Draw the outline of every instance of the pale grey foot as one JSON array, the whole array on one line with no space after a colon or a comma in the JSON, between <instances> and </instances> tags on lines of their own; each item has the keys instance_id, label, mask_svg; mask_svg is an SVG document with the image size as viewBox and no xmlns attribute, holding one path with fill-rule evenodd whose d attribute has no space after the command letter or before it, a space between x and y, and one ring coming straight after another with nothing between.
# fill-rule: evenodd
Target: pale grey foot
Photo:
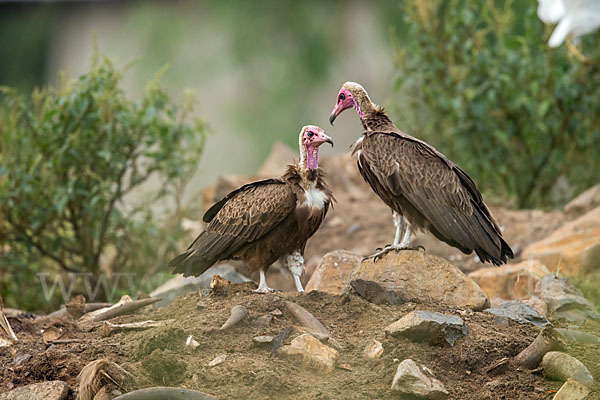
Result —
<instances>
[{"instance_id":1,"label":"pale grey foot","mask_svg":"<svg viewBox=\"0 0 600 400\"><path fill-rule=\"evenodd\" d=\"M264 269L260 269L260 279L258 288L252 292L259 293L269 293L273 291L267 284L266 279L266 275Z\"/></svg>"}]
</instances>

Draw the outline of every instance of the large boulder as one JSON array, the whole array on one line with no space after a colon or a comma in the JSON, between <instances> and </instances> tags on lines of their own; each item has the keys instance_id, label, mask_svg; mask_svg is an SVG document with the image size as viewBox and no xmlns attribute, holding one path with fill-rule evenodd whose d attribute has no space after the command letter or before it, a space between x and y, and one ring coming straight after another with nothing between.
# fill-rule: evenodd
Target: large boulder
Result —
<instances>
[{"instance_id":1,"label":"large boulder","mask_svg":"<svg viewBox=\"0 0 600 400\"><path fill-rule=\"evenodd\" d=\"M484 309L489 303L488 298L475 282L453 265L441 258L418 251L408 250L395 252L391 251L376 261L371 258L363 261L350 275L345 291L353 288L357 294L374 303L398 304L410 301L415 303L439 305L443 304L449 307L467 308L477 311Z\"/></svg>"},{"instance_id":2,"label":"large boulder","mask_svg":"<svg viewBox=\"0 0 600 400\"><path fill-rule=\"evenodd\" d=\"M600 206L600 184L599 184L592 187L585 191L565 205L564 210L568 217L575 218L580 216L595 208Z\"/></svg>"},{"instance_id":3,"label":"large boulder","mask_svg":"<svg viewBox=\"0 0 600 400\"><path fill-rule=\"evenodd\" d=\"M318 290L334 294L341 294L347 279L351 273L360 263L362 258L355 254L345 250L337 250L326 254L323 258L320 264L313 273L306 287L306 291Z\"/></svg>"},{"instance_id":4,"label":"large boulder","mask_svg":"<svg viewBox=\"0 0 600 400\"><path fill-rule=\"evenodd\" d=\"M562 320L578 324L582 324L589 318L600 318L593 303L586 299L581 291L564 278L559 278L552 274L548 274L537 283L534 294L546 303L548 316L552 321Z\"/></svg>"},{"instance_id":5,"label":"large boulder","mask_svg":"<svg viewBox=\"0 0 600 400\"><path fill-rule=\"evenodd\" d=\"M284 143L278 141L272 144L271 150L258 172L259 177L271 177L283 175L287 167L287 165L292 164L299 158L297 149L293 150Z\"/></svg>"},{"instance_id":6,"label":"large boulder","mask_svg":"<svg viewBox=\"0 0 600 400\"><path fill-rule=\"evenodd\" d=\"M523 259L537 259L553 272L559 270L562 275L577 275L580 271L595 268L600 262L600 207L596 207L587 213L557 229L544 239L529 245L522 254Z\"/></svg>"},{"instance_id":7,"label":"large boulder","mask_svg":"<svg viewBox=\"0 0 600 400\"><path fill-rule=\"evenodd\" d=\"M216 274L231 282L239 283L248 281L250 280L238 272L233 266L227 264L223 264L210 268L201 275L197 277L191 276L185 278L182 274L178 274L151 292L149 296L162 299L155 305L162 307L167 305L174 301L176 297L181 296L187 293L194 292L200 289L209 288L212 277Z\"/></svg>"},{"instance_id":8,"label":"large boulder","mask_svg":"<svg viewBox=\"0 0 600 400\"><path fill-rule=\"evenodd\" d=\"M509 264L496 267L488 267L482 268L469 274L469 278L473 279L489 298L498 297L504 299L526 299L530 297L534 290L536 283L544 276L550 272L539 260L527 260L516 264Z\"/></svg>"},{"instance_id":9,"label":"large boulder","mask_svg":"<svg viewBox=\"0 0 600 400\"><path fill-rule=\"evenodd\" d=\"M46 381L17 388L7 392L0 394L0 400L37 400L41 399L50 400L61 400L66 399L69 391L66 383L61 381Z\"/></svg>"},{"instance_id":10,"label":"large boulder","mask_svg":"<svg viewBox=\"0 0 600 400\"><path fill-rule=\"evenodd\" d=\"M543 327L550 324L548 320L534 309L523 302L519 300L513 300L509 301L506 301L495 307L486 309L485 311L503 318L507 318L522 324L530 323L539 327Z\"/></svg>"}]
</instances>

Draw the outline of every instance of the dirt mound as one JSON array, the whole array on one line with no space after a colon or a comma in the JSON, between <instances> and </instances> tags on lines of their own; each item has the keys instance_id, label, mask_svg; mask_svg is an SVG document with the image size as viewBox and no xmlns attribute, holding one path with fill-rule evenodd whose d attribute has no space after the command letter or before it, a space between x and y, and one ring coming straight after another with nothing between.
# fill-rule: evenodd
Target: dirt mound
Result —
<instances>
[{"instance_id":1,"label":"dirt mound","mask_svg":"<svg viewBox=\"0 0 600 400\"><path fill-rule=\"evenodd\" d=\"M548 399L560 384L547 381L538 374L518 369L510 362L501 368L489 369L499 360L512 357L531 343L539 332L539 328L499 319L490 314L407 303L399 305L374 305L355 295L331 295L324 292L255 294L253 283L233 284L217 294L213 292L205 297L195 293L181 298L166 308L153 309L149 307L135 315L113 319L113 323L174 319L173 325L140 331L119 332L107 338L101 336L98 329L84 333L66 321L61 327L67 333L60 339L74 339L51 345L43 342L38 323L14 322L23 340L8 348L0 348L0 393L17 386L56 378L67 382L70 388L70 398L75 398L76 376L88 362L104 357L119 364L133 375L133 385L124 390L160 385L185 387L209 393L221 399L261 399L273 397L295 399L361 399L365 398L396 399L398 394L389 389L399 361L409 358L428 367L445 386L452 399ZM306 309L323 323L340 352L334 371L328 374L282 357L273 351L272 344L252 341L255 336L273 336L293 332L283 340L286 345L302 331L300 324L286 307L285 300L292 301ZM458 315L466 322L468 333L454 345L434 346L385 335L384 328L414 309L420 309ZM600 346L570 346L569 352L585 363L596 377L600 373L596 359ZM221 331L219 327L228 319L231 307L242 304L250 312L246 319L229 329ZM374 338L382 343L385 350L379 359L372 360L364 358L364 349ZM195 350L185 344L191 334L199 346ZM223 361L212 367L208 364L218 357Z\"/></svg>"}]
</instances>

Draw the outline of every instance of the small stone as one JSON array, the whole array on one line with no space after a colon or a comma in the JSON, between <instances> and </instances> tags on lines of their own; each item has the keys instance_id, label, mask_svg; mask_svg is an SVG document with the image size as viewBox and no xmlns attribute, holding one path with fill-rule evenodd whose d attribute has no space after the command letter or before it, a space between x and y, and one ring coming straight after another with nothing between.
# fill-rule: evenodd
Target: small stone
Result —
<instances>
[{"instance_id":1,"label":"small stone","mask_svg":"<svg viewBox=\"0 0 600 400\"><path fill-rule=\"evenodd\" d=\"M275 308L274 310L270 312L270 314L276 317L279 317L283 315L282 311L278 308Z\"/></svg>"},{"instance_id":2,"label":"small stone","mask_svg":"<svg viewBox=\"0 0 600 400\"><path fill-rule=\"evenodd\" d=\"M18 366L24 363L25 363L31 359L32 355L28 353L24 353L19 351L19 352L16 353L14 357L13 364L16 366Z\"/></svg>"},{"instance_id":3,"label":"small stone","mask_svg":"<svg viewBox=\"0 0 600 400\"><path fill-rule=\"evenodd\" d=\"M210 362L208 364L209 367L214 367L221 364L225 361L227 356L225 355L220 355L216 357Z\"/></svg>"},{"instance_id":4,"label":"small stone","mask_svg":"<svg viewBox=\"0 0 600 400\"><path fill-rule=\"evenodd\" d=\"M549 324L549 321L532 308L528 306L519 300L510 300L502 303L500 306L486 309L485 311L494 315L511 319L522 324L530 323L539 327L543 327Z\"/></svg>"},{"instance_id":5,"label":"small stone","mask_svg":"<svg viewBox=\"0 0 600 400\"><path fill-rule=\"evenodd\" d=\"M299 358L305 366L322 370L324 372L329 373L333 371L335 367L335 363L339 355L338 351L324 344L310 334L303 334L293 339L290 345L282 346L279 350L280 354L292 358Z\"/></svg>"},{"instance_id":6,"label":"small stone","mask_svg":"<svg viewBox=\"0 0 600 400\"><path fill-rule=\"evenodd\" d=\"M433 376L432 372L427 368L423 366L419 367L412 359L406 359L399 364L392 384L392 389L407 395L418 396L422 398L435 400L447 398L448 393L443 384Z\"/></svg>"},{"instance_id":7,"label":"small stone","mask_svg":"<svg viewBox=\"0 0 600 400\"><path fill-rule=\"evenodd\" d=\"M264 344L273 342L273 336L257 336L253 338L253 341L260 344Z\"/></svg>"},{"instance_id":8,"label":"small stone","mask_svg":"<svg viewBox=\"0 0 600 400\"><path fill-rule=\"evenodd\" d=\"M196 309L198 309L198 310L206 308L206 306L204 302L204 301L201 300L196 303Z\"/></svg>"},{"instance_id":9,"label":"small stone","mask_svg":"<svg viewBox=\"0 0 600 400\"><path fill-rule=\"evenodd\" d=\"M346 364L341 364L340 363L339 368L347 371L353 371L352 367L350 365Z\"/></svg>"},{"instance_id":10,"label":"small stone","mask_svg":"<svg viewBox=\"0 0 600 400\"><path fill-rule=\"evenodd\" d=\"M46 343L56 340L60 339L64 333L63 329L52 326L44 330L42 334L43 341Z\"/></svg>"},{"instance_id":11,"label":"small stone","mask_svg":"<svg viewBox=\"0 0 600 400\"><path fill-rule=\"evenodd\" d=\"M252 322L252 325L265 329L269 327L271 323L273 318L272 314L266 314L254 319Z\"/></svg>"},{"instance_id":12,"label":"small stone","mask_svg":"<svg viewBox=\"0 0 600 400\"><path fill-rule=\"evenodd\" d=\"M373 340L367 344L367 345L364 350L364 355L366 358L373 359L377 359L383 354L384 350L382 343L374 339Z\"/></svg>"},{"instance_id":13,"label":"small stone","mask_svg":"<svg viewBox=\"0 0 600 400\"><path fill-rule=\"evenodd\" d=\"M580 382L589 387L591 387L594 381L593 377L585 365L575 358L565 353L556 351L552 351L545 354L542 360L541 366L546 377L552 380L565 381L571 378L575 379Z\"/></svg>"},{"instance_id":14,"label":"small stone","mask_svg":"<svg viewBox=\"0 0 600 400\"><path fill-rule=\"evenodd\" d=\"M582 400L586 398L590 391L587 387L578 381L570 377L562 386L553 398L553 400Z\"/></svg>"},{"instance_id":15,"label":"small stone","mask_svg":"<svg viewBox=\"0 0 600 400\"><path fill-rule=\"evenodd\" d=\"M402 336L417 342L427 342L433 344L439 344L445 341L452 346L460 338L467 334L467 328L463 320L457 316L450 316L435 312L425 311L412 311L397 321L385 328L385 332L393 336Z\"/></svg>"},{"instance_id":16,"label":"small stone","mask_svg":"<svg viewBox=\"0 0 600 400\"><path fill-rule=\"evenodd\" d=\"M66 383L61 381L48 381L46 382L37 383L17 388L5 393L0 394L0 400L37 400L41 399L48 400L61 400L66 399L68 392L68 387Z\"/></svg>"},{"instance_id":17,"label":"small stone","mask_svg":"<svg viewBox=\"0 0 600 400\"><path fill-rule=\"evenodd\" d=\"M201 345L199 343L194 339L192 335L189 335L186 341L185 346L193 350L194 350Z\"/></svg>"}]
</instances>

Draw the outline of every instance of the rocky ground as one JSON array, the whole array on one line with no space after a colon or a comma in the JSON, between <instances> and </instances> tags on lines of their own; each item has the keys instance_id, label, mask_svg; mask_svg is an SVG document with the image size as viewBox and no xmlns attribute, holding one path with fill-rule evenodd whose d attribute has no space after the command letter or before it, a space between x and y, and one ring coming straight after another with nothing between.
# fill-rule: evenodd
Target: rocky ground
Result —
<instances>
[{"instance_id":1,"label":"rocky ground","mask_svg":"<svg viewBox=\"0 0 600 400\"><path fill-rule=\"evenodd\" d=\"M371 192L356 173L354 163L342 156L324 160L338 203L307 248L306 294L293 293L290 277L276 267L268 275L269 284L285 291L263 295L252 293L254 282L232 283L225 280L207 278L185 287L192 291L164 307L149 305L135 309L153 300L126 301L106 314L106 309L94 312L77 298L59 315L43 317L6 310L9 322L19 340L12 341L0 330L0 400L32 398L61 399L113 399L120 393L162 386L182 387L207 394L188 398L249 399L277 398L294 399L385 399L389 398L508 399L600 399L600 322L596 306L562 276L593 276L600 268L600 189L594 189L571 202L562 212L523 211L492 207L517 257L509 266L489 268L422 233L414 240L428 251L407 251L363 262L361 257L391 240L394 231L390 212ZM277 147L260 173L273 176L292 153ZM249 178L226 177L203 194L209 201ZM245 271L241 265L220 268L230 280ZM179 294L184 285L175 281L156 296ZM220 330L234 308L240 320L231 327ZM202 228L192 224L192 235ZM44 381L46 386L27 386Z\"/></svg>"}]
</instances>

